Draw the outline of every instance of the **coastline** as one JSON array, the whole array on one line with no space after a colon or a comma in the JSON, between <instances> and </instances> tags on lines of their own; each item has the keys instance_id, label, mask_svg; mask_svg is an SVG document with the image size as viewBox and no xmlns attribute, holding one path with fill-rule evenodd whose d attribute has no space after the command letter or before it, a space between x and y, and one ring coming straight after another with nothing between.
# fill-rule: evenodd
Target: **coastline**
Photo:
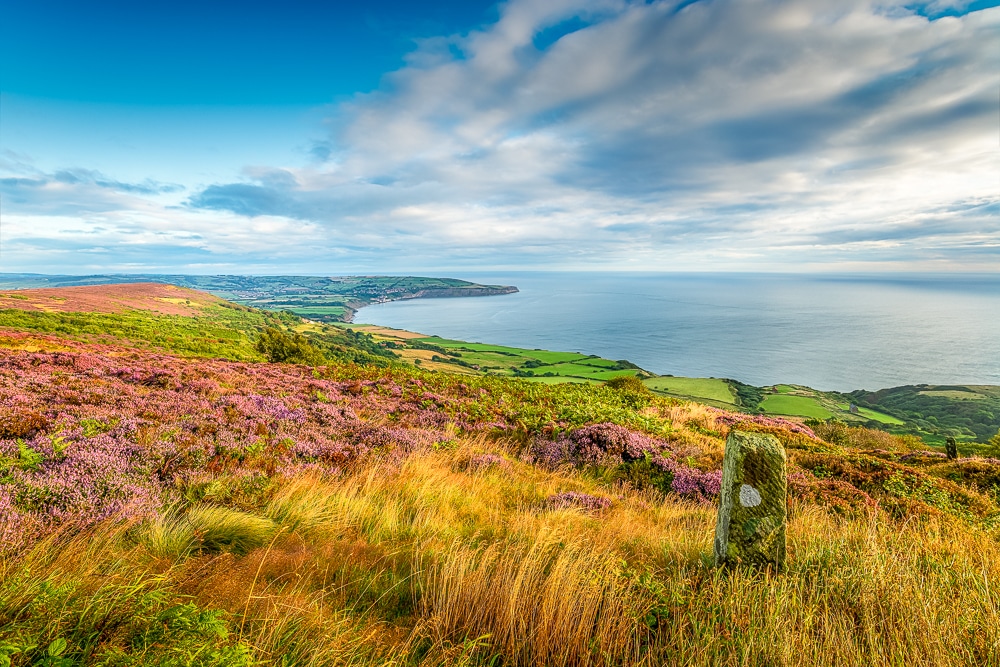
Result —
<instances>
[{"instance_id":1,"label":"coastline","mask_svg":"<svg viewBox=\"0 0 1000 667\"><path fill-rule=\"evenodd\" d=\"M518 287L511 285L504 286L494 285L477 285L473 287L434 288L423 289L413 293L381 298L369 301L349 301L344 304L344 312L340 320L345 323L353 323L353 319L359 310L370 305L416 299L449 298L482 297L510 294L519 292Z\"/></svg>"},{"instance_id":2,"label":"coastline","mask_svg":"<svg viewBox=\"0 0 1000 667\"><path fill-rule=\"evenodd\" d=\"M996 426L978 434L959 426L960 408L972 402L978 405L995 404L1000 400L1000 385L903 385L872 392L857 390L850 392L823 391L799 384L750 385L728 378L655 375L625 360L616 361L582 353L522 348L450 339L374 324L343 324L383 342L404 362L429 371L471 375L496 375L549 384L568 383L602 384L616 377L635 375L652 393L732 411L784 418L801 423L834 420L847 426L859 426L919 437L930 447L943 447L947 437L955 437L967 451L977 451ZM924 418L929 415L936 416L933 424ZM900 402L910 407L901 409Z\"/></svg>"}]
</instances>

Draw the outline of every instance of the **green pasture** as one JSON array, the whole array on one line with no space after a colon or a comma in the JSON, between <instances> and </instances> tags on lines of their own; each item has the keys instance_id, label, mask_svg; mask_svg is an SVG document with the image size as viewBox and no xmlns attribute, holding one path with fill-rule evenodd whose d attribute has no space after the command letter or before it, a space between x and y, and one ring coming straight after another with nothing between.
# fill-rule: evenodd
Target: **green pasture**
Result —
<instances>
[{"instance_id":1,"label":"green pasture","mask_svg":"<svg viewBox=\"0 0 1000 667\"><path fill-rule=\"evenodd\" d=\"M905 422L893 416L871 409L859 406L857 409L857 415L867 419L877 421L881 423L893 425L903 425ZM837 407L845 412L849 413L850 408L849 404L837 404Z\"/></svg>"},{"instance_id":2,"label":"green pasture","mask_svg":"<svg viewBox=\"0 0 1000 667\"><path fill-rule=\"evenodd\" d=\"M547 364L556 364L570 362L588 363L601 360L599 358L590 356L575 352L565 352L522 349L518 351L524 356L529 358L536 359Z\"/></svg>"},{"instance_id":3,"label":"green pasture","mask_svg":"<svg viewBox=\"0 0 1000 667\"><path fill-rule=\"evenodd\" d=\"M597 357L591 357L580 361L579 363L586 365L609 369L613 369L619 362Z\"/></svg>"},{"instance_id":4,"label":"green pasture","mask_svg":"<svg viewBox=\"0 0 1000 667\"><path fill-rule=\"evenodd\" d=\"M564 384L568 383L589 384L601 384L598 380L577 377L563 376L552 376L544 377L535 376L531 377L525 377L519 378L532 382L544 384Z\"/></svg>"},{"instance_id":5,"label":"green pasture","mask_svg":"<svg viewBox=\"0 0 1000 667\"><path fill-rule=\"evenodd\" d=\"M557 364L569 362L586 362L592 365L613 366L615 362L574 352L563 352L540 350L533 350L481 343L476 343L433 337L417 338L413 341L434 345L465 354L465 351L477 352L490 352L537 360L547 364Z\"/></svg>"},{"instance_id":6,"label":"green pasture","mask_svg":"<svg viewBox=\"0 0 1000 667\"><path fill-rule=\"evenodd\" d=\"M931 390L929 391L920 391L919 394L923 396L941 397L958 400L984 400L988 397L983 394L968 391L954 390Z\"/></svg>"},{"instance_id":7,"label":"green pasture","mask_svg":"<svg viewBox=\"0 0 1000 667\"><path fill-rule=\"evenodd\" d=\"M586 376L590 376L596 373L607 373L608 369L580 363L563 363L541 366L536 368L524 369L533 371L537 375L543 375L550 372L559 375Z\"/></svg>"},{"instance_id":8,"label":"green pasture","mask_svg":"<svg viewBox=\"0 0 1000 667\"><path fill-rule=\"evenodd\" d=\"M472 363L488 363L492 365L515 366L519 365L524 361L522 359L505 354L486 351L473 351L451 348L445 348L459 355L462 360Z\"/></svg>"},{"instance_id":9,"label":"green pasture","mask_svg":"<svg viewBox=\"0 0 1000 667\"><path fill-rule=\"evenodd\" d=\"M858 414L872 420L878 421L882 423L893 425L902 425L906 422L895 417L873 410L866 408L858 408Z\"/></svg>"},{"instance_id":10,"label":"green pasture","mask_svg":"<svg viewBox=\"0 0 1000 667\"><path fill-rule=\"evenodd\" d=\"M827 419L834 416L834 413L825 407L816 399L811 397L782 394L768 395L761 403L759 407L766 413L779 415L807 417L821 419Z\"/></svg>"},{"instance_id":11,"label":"green pasture","mask_svg":"<svg viewBox=\"0 0 1000 667\"><path fill-rule=\"evenodd\" d=\"M448 349L453 349L460 352L467 351L492 352L502 354L506 354L518 356L525 356L527 351L523 349L504 346L453 340L434 337L411 339L415 342L425 343Z\"/></svg>"},{"instance_id":12,"label":"green pasture","mask_svg":"<svg viewBox=\"0 0 1000 667\"><path fill-rule=\"evenodd\" d=\"M735 405L736 397L730 385L723 380L712 378L662 377L654 377L643 381L650 389L678 396L705 399Z\"/></svg>"},{"instance_id":13,"label":"green pasture","mask_svg":"<svg viewBox=\"0 0 1000 667\"><path fill-rule=\"evenodd\" d=\"M637 371L633 369L626 369L622 370L608 370L588 373L586 377L594 379L606 381L621 376L636 376Z\"/></svg>"},{"instance_id":14,"label":"green pasture","mask_svg":"<svg viewBox=\"0 0 1000 667\"><path fill-rule=\"evenodd\" d=\"M318 315L341 315L345 312L345 308L342 306L308 306L304 307L296 306L291 306L287 309L301 316Z\"/></svg>"}]
</instances>

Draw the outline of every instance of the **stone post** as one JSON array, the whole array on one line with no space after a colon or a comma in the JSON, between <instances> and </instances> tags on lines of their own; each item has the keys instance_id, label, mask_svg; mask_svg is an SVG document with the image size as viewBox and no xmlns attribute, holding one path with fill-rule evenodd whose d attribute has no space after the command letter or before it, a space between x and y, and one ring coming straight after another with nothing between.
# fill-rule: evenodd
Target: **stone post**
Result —
<instances>
[{"instance_id":1,"label":"stone post","mask_svg":"<svg viewBox=\"0 0 1000 667\"><path fill-rule=\"evenodd\" d=\"M958 459L957 440L953 437L948 437L946 440L946 453L948 459Z\"/></svg>"},{"instance_id":2,"label":"stone post","mask_svg":"<svg viewBox=\"0 0 1000 667\"><path fill-rule=\"evenodd\" d=\"M724 456L722 485L714 546L715 565L742 564L773 565L780 569L784 565L786 550L786 502L787 480L785 450L773 435L732 430L727 438Z\"/></svg>"}]
</instances>

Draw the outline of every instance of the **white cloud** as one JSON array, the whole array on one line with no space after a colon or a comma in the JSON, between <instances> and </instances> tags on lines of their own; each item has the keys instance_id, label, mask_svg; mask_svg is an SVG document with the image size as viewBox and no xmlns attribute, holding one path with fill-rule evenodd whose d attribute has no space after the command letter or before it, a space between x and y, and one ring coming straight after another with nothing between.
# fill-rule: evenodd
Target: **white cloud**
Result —
<instances>
[{"instance_id":1,"label":"white cloud","mask_svg":"<svg viewBox=\"0 0 1000 667\"><path fill-rule=\"evenodd\" d=\"M513 0L503 7L499 23L466 35L429 40L382 87L337 109L325 164L247 169L245 182L213 185L190 196L187 210L170 212L201 233L205 253L261 252L264 245L315 263L333 253L377 270L492 265L762 268L842 266L984 268L1000 267L1000 162L996 116L1000 65L994 45L1000 9L930 20L902 7L864 1L703 0L692 4L671 2ZM147 215L132 218L136 234L155 233Z\"/></svg>"}]
</instances>

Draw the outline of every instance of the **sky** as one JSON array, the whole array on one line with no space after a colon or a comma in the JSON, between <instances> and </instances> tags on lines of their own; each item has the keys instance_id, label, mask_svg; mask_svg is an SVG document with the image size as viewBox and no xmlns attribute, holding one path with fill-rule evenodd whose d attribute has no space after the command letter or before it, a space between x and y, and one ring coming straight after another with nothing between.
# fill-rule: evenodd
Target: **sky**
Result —
<instances>
[{"instance_id":1,"label":"sky","mask_svg":"<svg viewBox=\"0 0 1000 667\"><path fill-rule=\"evenodd\" d=\"M0 0L0 271L41 273L382 274L520 270L762 271L787 272L1000 272L1000 9L997 2L945 0L918 3L887 0L584 0L279 2Z\"/></svg>"}]
</instances>

